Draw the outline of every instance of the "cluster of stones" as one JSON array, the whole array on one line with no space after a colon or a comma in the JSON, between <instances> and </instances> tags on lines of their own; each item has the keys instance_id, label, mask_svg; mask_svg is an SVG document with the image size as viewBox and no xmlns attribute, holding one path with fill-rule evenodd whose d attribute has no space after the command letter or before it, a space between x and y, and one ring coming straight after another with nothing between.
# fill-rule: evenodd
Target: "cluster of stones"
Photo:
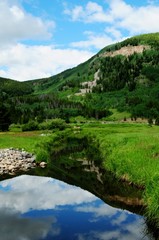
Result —
<instances>
[{"instance_id":1,"label":"cluster of stones","mask_svg":"<svg viewBox=\"0 0 159 240\"><path fill-rule=\"evenodd\" d=\"M23 171L25 172L31 169L36 167L35 158L35 156L34 155L23 150L19 150L11 148L9 149L1 149L0 152L0 175L7 174L14 174L17 172Z\"/></svg>"}]
</instances>

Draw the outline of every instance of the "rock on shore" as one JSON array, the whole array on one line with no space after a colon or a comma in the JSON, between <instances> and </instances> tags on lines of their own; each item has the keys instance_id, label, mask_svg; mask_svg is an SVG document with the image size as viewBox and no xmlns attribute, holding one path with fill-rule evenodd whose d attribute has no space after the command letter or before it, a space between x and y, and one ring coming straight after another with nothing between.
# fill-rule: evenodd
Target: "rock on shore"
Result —
<instances>
[{"instance_id":1,"label":"rock on shore","mask_svg":"<svg viewBox=\"0 0 159 240\"><path fill-rule=\"evenodd\" d=\"M34 155L23 150L13 149L14 148L11 148L7 149L1 149L0 152L0 175L6 174L10 174L12 175L19 171L23 171L25 172L31 169L36 167L35 158L35 156Z\"/></svg>"}]
</instances>

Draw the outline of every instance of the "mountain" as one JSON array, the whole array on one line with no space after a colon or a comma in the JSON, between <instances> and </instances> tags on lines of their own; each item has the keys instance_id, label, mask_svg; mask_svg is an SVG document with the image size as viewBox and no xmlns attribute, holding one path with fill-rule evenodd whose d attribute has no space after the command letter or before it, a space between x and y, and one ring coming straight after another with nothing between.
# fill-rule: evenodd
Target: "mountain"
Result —
<instances>
[{"instance_id":1,"label":"mountain","mask_svg":"<svg viewBox=\"0 0 159 240\"><path fill-rule=\"evenodd\" d=\"M125 40L125 41L108 46L103 49L97 54L87 61L83 63L78 66L51 77L50 78L40 79L32 81L34 88L37 93L48 93L54 91L66 91L75 93L76 91L78 94L78 90L84 88L88 85L89 90L91 90L93 83L91 84L88 82L95 80L94 77L98 70L102 71L107 71L107 66L104 66L105 58L107 62L110 59L110 65L118 61L119 65L124 64L132 61L134 65L139 62L132 60L136 55L140 56L144 54L154 55L151 57L156 57L159 44L159 33L153 33L151 34L146 34L133 37ZM99 74L101 79L101 84L106 77L105 75ZM147 59L140 58L140 62L143 62ZM120 63L119 59L119 55L122 59ZM114 70L110 69L108 70L112 72ZM111 88L107 90L113 90L116 88L112 89ZM116 91L117 89L123 87L117 87ZM124 59L128 60L124 62ZM141 70L143 69L138 69ZM110 81L111 83L111 78Z\"/></svg>"},{"instance_id":2,"label":"mountain","mask_svg":"<svg viewBox=\"0 0 159 240\"><path fill-rule=\"evenodd\" d=\"M87 61L71 69L69 69L49 78L40 79L24 82L19 82L8 79L0 78L1 103L1 108L5 108L1 112L7 111L11 123L24 123L32 119L38 119L42 121L45 118L51 118L60 117L68 120L72 116L82 115L85 117L94 117L97 119L110 116L115 109L119 112L128 112L132 118L140 117L149 119L153 118L158 119L159 113L159 33L153 33L136 36L106 47L97 54ZM14 105L14 113L11 114L12 110L12 105Z\"/></svg>"}]
</instances>

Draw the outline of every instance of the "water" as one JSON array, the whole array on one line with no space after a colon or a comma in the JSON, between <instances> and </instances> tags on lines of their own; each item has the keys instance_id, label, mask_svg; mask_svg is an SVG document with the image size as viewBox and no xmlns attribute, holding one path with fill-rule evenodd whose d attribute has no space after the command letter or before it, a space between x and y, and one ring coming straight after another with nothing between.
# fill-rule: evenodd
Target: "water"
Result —
<instances>
[{"instance_id":1,"label":"water","mask_svg":"<svg viewBox=\"0 0 159 240\"><path fill-rule=\"evenodd\" d=\"M18 177L0 182L0 239L5 240L50 240L54 239L63 240L71 240L75 239L80 240L93 240L97 239L102 240L114 240L118 239L123 240L145 240L151 238L146 233L146 226L143 217L125 210L118 209L110 206L89 192L78 187L70 185L58 180L52 178L22 175Z\"/></svg>"},{"instance_id":2,"label":"water","mask_svg":"<svg viewBox=\"0 0 159 240\"><path fill-rule=\"evenodd\" d=\"M115 179L113 175L102 167L102 162L98 150L91 147L87 144L79 144L79 140L75 142L68 141L68 146L60 152L52 152L52 153L46 169L37 168L27 173L30 175L24 175L0 182L0 240L89 240L143 240L152 239L148 232L153 231L147 227L146 222L143 216L144 210L142 195L142 190ZM2 176L6 179L10 176ZM88 145L87 149L83 145Z\"/></svg>"}]
</instances>

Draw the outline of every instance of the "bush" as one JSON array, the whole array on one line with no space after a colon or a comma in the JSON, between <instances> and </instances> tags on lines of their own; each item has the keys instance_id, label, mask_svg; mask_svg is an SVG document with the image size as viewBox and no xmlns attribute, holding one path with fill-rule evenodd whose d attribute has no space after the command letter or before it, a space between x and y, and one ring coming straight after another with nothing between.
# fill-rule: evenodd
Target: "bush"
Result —
<instances>
[{"instance_id":1,"label":"bush","mask_svg":"<svg viewBox=\"0 0 159 240\"><path fill-rule=\"evenodd\" d=\"M9 126L9 131L12 131L17 132L21 131L22 125L18 124L14 124L14 123Z\"/></svg>"},{"instance_id":2,"label":"bush","mask_svg":"<svg viewBox=\"0 0 159 240\"><path fill-rule=\"evenodd\" d=\"M39 124L39 130L51 130L55 129L64 130L66 127L67 126L65 120L58 118L52 120L51 121L43 122Z\"/></svg>"},{"instance_id":3,"label":"bush","mask_svg":"<svg viewBox=\"0 0 159 240\"><path fill-rule=\"evenodd\" d=\"M84 117L82 116L78 116L76 117L71 117L70 119L70 123L86 123L87 121L88 120Z\"/></svg>"},{"instance_id":4,"label":"bush","mask_svg":"<svg viewBox=\"0 0 159 240\"><path fill-rule=\"evenodd\" d=\"M43 122L39 124L39 130L48 130L50 126L50 121L46 122Z\"/></svg>"},{"instance_id":5,"label":"bush","mask_svg":"<svg viewBox=\"0 0 159 240\"><path fill-rule=\"evenodd\" d=\"M66 127L67 126L65 120L58 118L60 119L56 118L58 119L53 119L49 124L49 130L57 129L62 130L64 130Z\"/></svg>"},{"instance_id":6,"label":"bush","mask_svg":"<svg viewBox=\"0 0 159 240\"><path fill-rule=\"evenodd\" d=\"M38 123L35 121L32 120L22 126L22 131L29 131L38 130L39 128Z\"/></svg>"}]
</instances>

